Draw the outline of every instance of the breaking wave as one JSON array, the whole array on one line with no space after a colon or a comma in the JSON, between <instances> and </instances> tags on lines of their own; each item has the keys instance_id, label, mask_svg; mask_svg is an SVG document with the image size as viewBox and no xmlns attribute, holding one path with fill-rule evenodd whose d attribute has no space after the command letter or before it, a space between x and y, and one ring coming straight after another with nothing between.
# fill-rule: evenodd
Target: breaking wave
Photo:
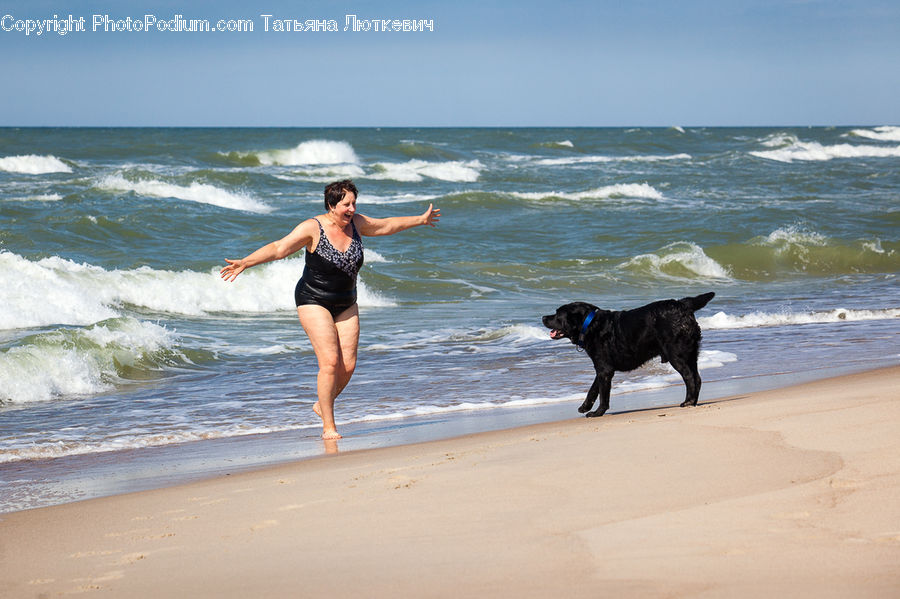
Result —
<instances>
[{"instance_id":1,"label":"breaking wave","mask_svg":"<svg viewBox=\"0 0 900 599\"><path fill-rule=\"evenodd\" d=\"M891 141L900 142L900 127L894 126L880 126L873 129L856 129L851 131L848 135L879 141Z\"/></svg>"},{"instance_id":2,"label":"breaking wave","mask_svg":"<svg viewBox=\"0 0 900 599\"><path fill-rule=\"evenodd\" d=\"M172 198L180 200L212 205L237 210L241 210L259 213L269 213L273 209L249 194L228 191L209 184L194 182L187 186L179 185L155 179L140 179L132 181L119 174L108 176L99 181L98 187L104 190L116 192L133 192L142 196L162 198Z\"/></svg>"},{"instance_id":3,"label":"breaking wave","mask_svg":"<svg viewBox=\"0 0 900 599\"><path fill-rule=\"evenodd\" d=\"M693 243L681 241L667 245L655 253L638 255L619 266L638 274L655 278L676 279L702 279L726 281L733 280L729 269L707 255L703 248Z\"/></svg>"},{"instance_id":4,"label":"breaking wave","mask_svg":"<svg viewBox=\"0 0 900 599\"><path fill-rule=\"evenodd\" d=\"M83 396L109 390L122 383L157 378L169 367L193 363L189 356L178 348L176 335L164 327L129 317L104 320L85 328L66 328L28 336L18 340L13 346L0 351L0 404L22 404L47 401L62 397Z\"/></svg>"},{"instance_id":5,"label":"breaking wave","mask_svg":"<svg viewBox=\"0 0 900 599\"><path fill-rule=\"evenodd\" d=\"M654 162L678 160L691 160L692 156L685 153L670 155L649 155L627 156L604 156L600 155L582 156L559 158L550 158L538 159L534 161L535 164L543 166L563 166L615 162Z\"/></svg>"},{"instance_id":6,"label":"breaking wave","mask_svg":"<svg viewBox=\"0 0 900 599\"><path fill-rule=\"evenodd\" d=\"M825 145L818 142L802 142L794 135L786 133L778 133L770 136L761 143L765 146L774 149L759 151L751 151L750 154L757 157L787 163L791 163L795 161L826 161L845 158L871 158L900 157L900 146L891 147L887 146L857 145L847 144Z\"/></svg>"},{"instance_id":7,"label":"breaking wave","mask_svg":"<svg viewBox=\"0 0 900 599\"><path fill-rule=\"evenodd\" d=\"M415 159L402 163L394 163L380 162L373 165L374 171L364 176L370 179L390 180L404 182L415 182L422 181L426 177L451 182L473 182L478 180L481 171L485 166L477 160L465 161L430 162Z\"/></svg>"},{"instance_id":8,"label":"breaking wave","mask_svg":"<svg viewBox=\"0 0 900 599\"><path fill-rule=\"evenodd\" d=\"M895 308L875 310L854 310L839 308L834 310L811 312L798 312L786 311L777 313L755 312L739 316L731 315L721 311L710 317L698 317L698 323L705 329L736 329L813 324L835 323L858 321L896 319L900 317L900 308Z\"/></svg>"},{"instance_id":9,"label":"breaking wave","mask_svg":"<svg viewBox=\"0 0 900 599\"><path fill-rule=\"evenodd\" d=\"M328 140L311 140L300 143L295 148L269 150L249 152L232 152L225 155L228 159L251 166L295 166L357 164L359 160L352 146L348 142Z\"/></svg>"},{"instance_id":10,"label":"breaking wave","mask_svg":"<svg viewBox=\"0 0 900 599\"><path fill-rule=\"evenodd\" d=\"M98 266L78 263L55 256L34 262L9 252L0 252L0 303L8 308L0 312L0 329L18 329L57 325L86 325L121 316L120 310L125 307L158 313L197 316L219 313L243 313L254 314L294 310L293 289L303 268L303 258L294 258L266 264L244 272L236 281L227 284L219 276L217 267L207 272L158 270L147 267L123 270L108 270ZM393 302L370 290L360 281L358 286L359 302L362 307L391 306Z\"/></svg>"},{"instance_id":11,"label":"breaking wave","mask_svg":"<svg viewBox=\"0 0 900 599\"><path fill-rule=\"evenodd\" d=\"M665 198L660 192L646 182L638 184L617 184L580 192L514 192L509 195L516 197L531 200L540 200L558 198L570 200L630 198L660 200Z\"/></svg>"},{"instance_id":12,"label":"breaking wave","mask_svg":"<svg viewBox=\"0 0 900 599\"><path fill-rule=\"evenodd\" d=\"M44 156L32 155L20 155L0 158L0 171L4 171L13 173L30 174L67 173L71 173L72 169L64 162L55 156L49 155Z\"/></svg>"}]
</instances>

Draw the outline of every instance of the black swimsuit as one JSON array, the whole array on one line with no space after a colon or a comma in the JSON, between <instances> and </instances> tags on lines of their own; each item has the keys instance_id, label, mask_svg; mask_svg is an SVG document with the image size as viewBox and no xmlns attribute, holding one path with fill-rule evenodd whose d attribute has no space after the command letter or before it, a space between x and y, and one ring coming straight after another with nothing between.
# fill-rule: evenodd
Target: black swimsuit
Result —
<instances>
[{"instance_id":1,"label":"black swimsuit","mask_svg":"<svg viewBox=\"0 0 900 599\"><path fill-rule=\"evenodd\" d=\"M295 302L297 306L313 304L325 307L335 318L357 302L356 278L364 260L362 241L356 227L351 222L353 237L350 245L344 253L334 248L326 235L320 222L315 219L319 225L320 237L314 252L306 251L305 264L302 276L295 288Z\"/></svg>"}]
</instances>

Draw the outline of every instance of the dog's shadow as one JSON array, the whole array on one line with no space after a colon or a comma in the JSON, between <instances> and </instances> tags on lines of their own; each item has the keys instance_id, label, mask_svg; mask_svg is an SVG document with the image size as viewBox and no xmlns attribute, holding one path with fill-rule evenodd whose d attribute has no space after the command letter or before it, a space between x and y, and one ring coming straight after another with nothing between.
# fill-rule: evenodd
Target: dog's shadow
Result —
<instances>
[{"instance_id":1,"label":"dog's shadow","mask_svg":"<svg viewBox=\"0 0 900 599\"><path fill-rule=\"evenodd\" d=\"M654 412L668 410L677 408L680 410L680 405L676 403L668 406L657 406L612 412L608 412L610 416L627 415L631 415L649 412ZM696 407L710 406L719 404L723 404L748 399L749 395L743 395L739 396L729 397L708 400L698 403Z\"/></svg>"}]
</instances>

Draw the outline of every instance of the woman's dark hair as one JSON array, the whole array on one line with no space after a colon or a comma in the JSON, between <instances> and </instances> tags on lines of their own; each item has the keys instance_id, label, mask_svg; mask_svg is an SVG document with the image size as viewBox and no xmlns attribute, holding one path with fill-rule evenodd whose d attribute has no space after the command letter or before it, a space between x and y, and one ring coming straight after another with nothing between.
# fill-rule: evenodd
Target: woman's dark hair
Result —
<instances>
[{"instance_id":1,"label":"woman's dark hair","mask_svg":"<svg viewBox=\"0 0 900 599\"><path fill-rule=\"evenodd\" d=\"M358 198L358 191L352 180L347 179L331 183L325 187L324 196L325 209L328 211L338 204L339 202L343 200L347 192L351 192Z\"/></svg>"}]
</instances>

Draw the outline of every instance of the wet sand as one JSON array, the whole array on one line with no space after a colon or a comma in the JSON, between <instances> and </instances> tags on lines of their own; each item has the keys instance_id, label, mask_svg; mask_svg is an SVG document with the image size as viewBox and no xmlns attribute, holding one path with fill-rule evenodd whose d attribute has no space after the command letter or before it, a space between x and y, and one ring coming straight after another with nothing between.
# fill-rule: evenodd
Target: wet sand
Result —
<instances>
[{"instance_id":1,"label":"wet sand","mask_svg":"<svg viewBox=\"0 0 900 599\"><path fill-rule=\"evenodd\" d=\"M412 596L585 597L756 597L762 593L795 597L900 597L900 366L711 401L692 409L667 408L612 414L596 420L569 420L402 446L351 452L217 477L200 482L0 515L0 595L8 598L92 593L115 597L191 596L196 597Z\"/></svg>"}]
</instances>

